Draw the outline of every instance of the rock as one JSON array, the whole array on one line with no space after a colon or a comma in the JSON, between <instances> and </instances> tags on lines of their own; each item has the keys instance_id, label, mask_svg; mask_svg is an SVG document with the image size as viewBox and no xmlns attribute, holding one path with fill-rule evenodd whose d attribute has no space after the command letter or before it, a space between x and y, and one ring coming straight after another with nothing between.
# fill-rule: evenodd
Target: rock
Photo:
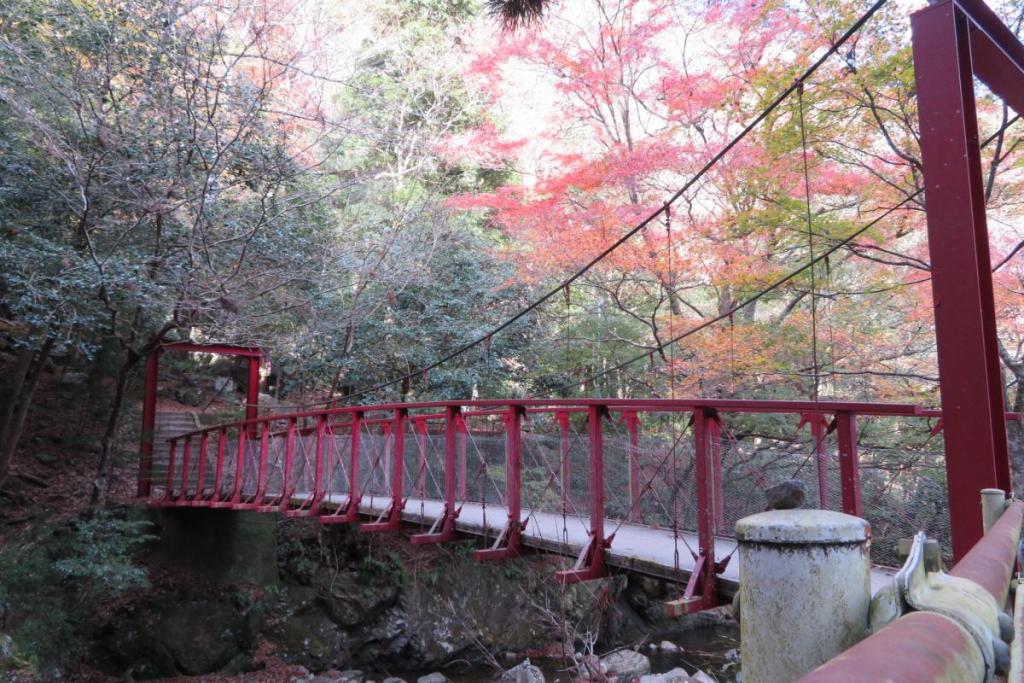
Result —
<instances>
[{"instance_id":1,"label":"rock","mask_svg":"<svg viewBox=\"0 0 1024 683\"><path fill-rule=\"evenodd\" d=\"M388 677L383 680L382 683L407 683L404 679L396 677Z\"/></svg>"},{"instance_id":2,"label":"rock","mask_svg":"<svg viewBox=\"0 0 1024 683\"><path fill-rule=\"evenodd\" d=\"M365 679L365 674L359 670L345 670L336 678L334 683L364 683Z\"/></svg>"},{"instance_id":3,"label":"rock","mask_svg":"<svg viewBox=\"0 0 1024 683\"><path fill-rule=\"evenodd\" d=\"M628 681L650 673L650 660L644 655L632 650L624 649L612 653L601 659L601 664L608 676L620 681Z\"/></svg>"},{"instance_id":4,"label":"rock","mask_svg":"<svg viewBox=\"0 0 1024 683\"><path fill-rule=\"evenodd\" d=\"M695 683L716 683L715 679L709 675L701 671L698 671L691 675L689 680Z\"/></svg>"},{"instance_id":5,"label":"rock","mask_svg":"<svg viewBox=\"0 0 1024 683\"><path fill-rule=\"evenodd\" d=\"M38 452L33 454L34 459L45 465L55 465L60 459L58 456L51 453L43 452Z\"/></svg>"},{"instance_id":6,"label":"rock","mask_svg":"<svg viewBox=\"0 0 1024 683\"><path fill-rule=\"evenodd\" d=\"M449 683L449 679L439 672L435 672L418 678L416 683Z\"/></svg>"},{"instance_id":7,"label":"rock","mask_svg":"<svg viewBox=\"0 0 1024 683\"><path fill-rule=\"evenodd\" d=\"M790 479L764 490L767 504L766 510L780 510L800 508L804 504L806 497L806 485L800 480Z\"/></svg>"},{"instance_id":8,"label":"rock","mask_svg":"<svg viewBox=\"0 0 1024 683\"><path fill-rule=\"evenodd\" d=\"M197 388L179 388L174 391L174 396L177 401L185 405L196 407L202 404L204 400L204 395L201 389Z\"/></svg>"},{"instance_id":9,"label":"rock","mask_svg":"<svg viewBox=\"0 0 1024 683\"><path fill-rule=\"evenodd\" d=\"M503 673L500 680L505 683L545 683L545 679L541 670L536 666L531 663L528 658L521 663Z\"/></svg>"},{"instance_id":10,"label":"rock","mask_svg":"<svg viewBox=\"0 0 1024 683\"><path fill-rule=\"evenodd\" d=\"M670 641L664 640L659 643L658 647L659 651L671 653L680 651L680 647Z\"/></svg>"},{"instance_id":11,"label":"rock","mask_svg":"<svg viewBox=\"0 0 1024 683\"><path fill-rule=\"evenodd\" d=\"M659 674L652 674L644 675L639 678L639 683L688 683L692 680L686 670L678 667L665 673Z\"/></svg>"},{"instance_id":12,"label":"rock","mask_svg":"<svg viewBox=\"0 0 1024 683\"><path fill-rule=\"evenodd\" d=\"M213 385L214 391L220 394L234 393L237 389L235 383L231 378L225 377L215 377L213 380Z\"/></svg>"},{"instance_id":13,"label":"rock","mask_svg":"<svg viewBox=\"0 0 1024 683\"><path fill-rule=\"evenodd\" d=\"M87 374L79 372L65 372L61 378L60 383L66 386L75 386L84 384L87 380Z\"/></svg>"},{"instance_id":14,"label":"rock","mask_svg":"<svg viewBox=\"0 0 1024 683\"><path fill-rule=\"evenodd\" d=\"M10 668L14 663L15 658L13 638L7 634L0 634L0 671Z\"/></svg>"}]
</instances>

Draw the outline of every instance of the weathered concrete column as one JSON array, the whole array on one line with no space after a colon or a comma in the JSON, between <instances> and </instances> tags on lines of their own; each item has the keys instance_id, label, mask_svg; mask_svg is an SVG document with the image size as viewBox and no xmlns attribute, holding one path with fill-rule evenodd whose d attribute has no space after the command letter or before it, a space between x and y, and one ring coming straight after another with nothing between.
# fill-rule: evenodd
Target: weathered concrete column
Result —
<instances>
[{"instance_id":1,"label":"weathered concrete column","mask_svg":"<svg viewBox=\"0 0 1024 683\"><path fill-rule=\"evenodd\" d=\"M736 534L740 547L740 571L741 657L745 683L790 683L860 641L867 633L870 596L870 525L860 518L836 512L816 510L776 510L748 516L736 523Z\"/></svg>"}]
</instances>

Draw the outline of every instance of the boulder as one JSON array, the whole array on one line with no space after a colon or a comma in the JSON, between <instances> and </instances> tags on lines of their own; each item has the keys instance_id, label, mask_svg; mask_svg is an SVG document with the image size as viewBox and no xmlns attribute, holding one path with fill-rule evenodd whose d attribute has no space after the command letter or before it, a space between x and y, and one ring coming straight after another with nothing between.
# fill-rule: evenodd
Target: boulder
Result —
<instances>
[{"instance_id":1,"label":"boulder","mask_svg":"<svg viewBox=\"0 0 1024 683\"><path fill-rule=\"evenodd\" d=\"M434 672L418 678L416 683L449 683L449 679L440 672Z\"/></svg>"},{"instance_id":2,"label":"boulder","mask_svg":"<svg viewBox=\"0 0 1024 683\"><path fill-rule=\"evenodd\" d=\"M366 679L365 674L359 670L347 670L342 672L335 678L334 683L363 683Z\"/></svg>"},{"instance_id":3,"label":"boulder","mask_svg":"<svg viewBox=\"0 0 1024 683\"><path fill-rule=\"evenodd\" d=\"M664 640L659 643L658 648L661 652L672 653L680 651L680 647L670 641Z\"/></svg>"},{"instance_id":4,"label":"boulder","mask_svg":"<svg viewBox=\"0 0 1024 683\"><path fill-rule=\"evenodd\" d=\"M504 672L500 679L504 683L545 683L545 679L541 670L536 666L531 663L528 658L516 666Z\"/></svg>"},{"instance_id":5,"label":"boulder","mask_svg":"<svg viewBox=\"0 0 1024 683\"><path fill-rule=\"evenodd\" d=\"M14 668L16 664L13 638L7 634L0 634L0 672L10 668Z\"/></svg>"},{"instance_id":6,"label":"boulder","mask_svg":"<svg viewBox=\"0 0 1024 683\"><path fill-rule=\"evenodd\" d=\"M649 658L642 654L632 650L624 649L612 653L601 659L601 664L607 676L618 681L629 681L650 673L651 669Z\"/></svg>"},{"instance_id":7,"label":"boulder","mask_svg":"<svg viewBox=\"0 0 1024 683\"><path fill-rule=\"evenodd\" d=\"M644 675L639 678L639 683L690 683L692 680L687 671L678 667L665 673L659 674L652 674Z\"/></svg>"},{"instance_id":8,"label":"boulder","mask_svg":"<svg viewBox=\"0 0 1024 683\"><path fill-rule=\"evenodd\" d=\"M383 680L382 683L407 683L404 679L396 677L388 677Z\"/></svg>"},{"instance_id":9,"label":"boulder","mask_svg":"<svg viewBox=\"0 0 1024 683\"><path fill-rule=\"evenodd\" d=\"M52 453L44 452L37 452L33 454L34 459L40 463L46 465L54 465L58 463L60 459L59 456Z\"/></svg>"},{"instance_id":10,"label":"boulder","mask_svg":"<svg viewBox=\"0 0 1024 683\"><path fill-rule=\"evenodd\" d=\"M698 683L715 683L715 679L709 675L701 671L697 671L689 677L691 682Z\"/></svg>"}]
</instances>

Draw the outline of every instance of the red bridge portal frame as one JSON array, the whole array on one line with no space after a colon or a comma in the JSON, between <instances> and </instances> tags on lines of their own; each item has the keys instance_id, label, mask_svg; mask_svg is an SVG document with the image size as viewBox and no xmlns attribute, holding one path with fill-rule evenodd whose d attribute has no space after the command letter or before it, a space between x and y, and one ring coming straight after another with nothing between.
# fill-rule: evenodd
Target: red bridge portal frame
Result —
<instances>
[{"instance_id":1,"label":"red bridge portal frame","mask_svg":"<svg viewBox=\"0 0 1024 683\"><path fill-rule=\"evenodd\" d=\"M982 537L983 527L977 496L982 488L999 488L1012 493L986 214L986 206L973 79L975 75L1018 113L1024 113L1024 46L982 0L947 0L915 13L912 18L914 64L916 79L943 418L952 539L954 558L959 559Z\"/></svg>"},{"instance_id":2,"label":"red bridge portal frame","mask_svg":"<svg viewBox=\"0 0 1024 683\"><path fill-rule=\"evenodd\" d=\"M263 352L257 347L252 347L221 344L207 344L188 342L172 342L162 345L147 358L143 404L139 470L137 494L140 498L150 496L154 446L157 388L159 373L159 362L162 354L169 351L203 353L219 355L244 357L249 358L247 395L245 407L245 421L254 420L258 414L259 386L259 370Z\"/></svg>"}]
</instances>

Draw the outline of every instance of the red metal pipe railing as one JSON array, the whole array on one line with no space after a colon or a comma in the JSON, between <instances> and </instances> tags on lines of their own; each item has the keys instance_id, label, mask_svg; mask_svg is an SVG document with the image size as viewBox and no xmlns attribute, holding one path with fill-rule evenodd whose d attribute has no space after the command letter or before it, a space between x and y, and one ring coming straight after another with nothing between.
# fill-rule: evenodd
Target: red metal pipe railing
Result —
<instances>
[{"instance_id":1,"label":"red metal pipe railing","mask_svg":"<svg viewBox=\"0 0 1024 683\"><path fill-rule=\"evenodd\" d=\"M912 612L901 617L832 660L800 679L800 683L836 683L850 681L892 680L907 683L943 681L967 683L971 680L965 673L985 669L983 656L972 636L953 619L933 612ZM1004 608L1017 556L1017 549L1024 517L1024 501L1012 501L991 528L950 571L951 575L970 580L990 592L1000 610Z\"/></svg>"},{"instance_id":2,"label":"red metal pipe railing","mask_svg":"<svg viewBox=\"0 0 1024 683\"><path fill-rule=\"evenodd\" d=\"M519 553L523 523L523 432L525 421L549 434L560 461L554 465L537 459L530 467L546 472L561 515L577 514L572 498L572 441L577 438L585 447L589 470L586 482L590 538L574 569L559 574L562 581L586 580L606 574L605 556L614 539L604 526L609 504L622 511L620 524L647 522L639 506L643 498L659 505L675 527L680 513L678 502L662 500L654 493L663 463L643 461L656 456L642 447L641 437L656 438L659 415L671 422L688 413L693 417L692 454L683 466L694 468L696 509L694 565L682 603L686 610L712 606L716 599L716 578L729 558L715 557L715 537L727 530L722 416L728 414L790 414L811 425L820 501L828 501L828 484L821 473L827 468L824 439L834 433L843 511L862 515L858 453L858 417L936 418L936 411L905 404L697 399L518 399L504 400L431 402L344 407L269 415L199 429L169 440L167 478L159 505L187 505L279 511L288 516L312 516L324 523L359 523L365 514L377 516L377 521L362 526L368 531L399 530L408 494L429 499L428 481L439 487L444 509L429 532L413 536L414 543L444 542L456 539L456 518L467 501L466 439L472 434L505 435L504 482L494 482L508 517L491 551L480 552L481 559L507 557ZM626 468L624 493L605 490L605 421L625 424L624 434L617 436ZM388 509L361 512L363 478L376 496L384 486ZM404 487L407 436L417 441L416 468L409 493ZM427 452L430 435L443 435L444 455L439 461ZM479 419L484 432L469 429L467 418ZM483 453L479 477L492 476ZM764 488L763 474L753 470L751 482ZM675 491L679 485L674 476L659 483ZM198 444L199 471L194 466L193 445ZM577 426L586 421L586 430L573 437ZM299 455L297 440L303 438L303 455ZM361 460L372 460L364 474ZM375 479L377 468L383 468L383 479ZM215 454L210 445L211 434L216 440ZM373 442L362 443L367 433Z\"/></svg>"}]
</instances>

